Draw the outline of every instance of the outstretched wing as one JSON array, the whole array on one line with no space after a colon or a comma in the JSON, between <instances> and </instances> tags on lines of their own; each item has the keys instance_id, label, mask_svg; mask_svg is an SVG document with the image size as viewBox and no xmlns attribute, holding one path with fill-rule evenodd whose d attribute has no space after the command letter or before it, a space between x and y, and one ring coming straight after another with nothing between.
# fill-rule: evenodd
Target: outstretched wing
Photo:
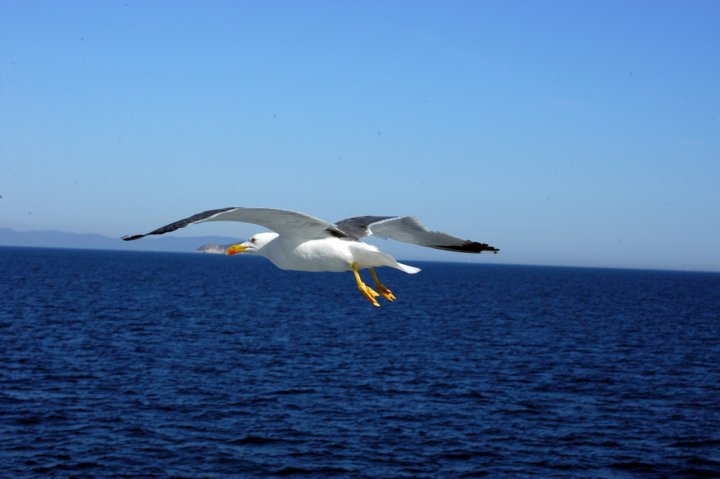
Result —
<instances>
[{"instance_id":1,"label":"outstretched wing","mask_svg":"<svg viewBox=\"0 0 720 479\"><path fill-rule=\"evenodd\" d=\"M206 211L169 224L145 234L131 235L125 236L121 239L128 241L135 240L150 235L160 235L174 231L192 224L214 221L235 221L260 225L287 237L322 238L331 235L342 237L348 236L334 225L323 220L301 213L287 210L264 208L253 208L231 207Z\"/></svg>"},{"instance_id":2,"label":"outstretched wing","mask_svg":"<svg viewBox=\"0 0 720 479\"><path fill-rule=\"evenodd\" d=\"M384 239L390 239L432 248L458 252L474 253L491 252L496 253L500 250L486 244L462 239L448 234L429 230L416 219L408 216L400 217L363 216L346 219L338 222L336 226L349 235L359 238L373 234Z\"/></svg>"}]
</instances>

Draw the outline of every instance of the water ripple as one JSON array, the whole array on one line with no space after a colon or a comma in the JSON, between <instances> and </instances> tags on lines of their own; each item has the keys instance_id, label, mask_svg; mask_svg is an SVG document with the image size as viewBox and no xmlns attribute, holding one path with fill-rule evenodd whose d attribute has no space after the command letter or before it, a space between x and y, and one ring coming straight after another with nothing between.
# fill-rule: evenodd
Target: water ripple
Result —
<instances>
[{"instance_id":1,"label":"water ripple","mask_svg":"<svg viewBox=\"0 0 720 479\"><path fill-rule=\"evenodd\" d=\"M147 477L151 478L302 477L317 478L422 477L720 477L720 275L429 264L415 277L389 271L382 275L400 299L378 311L365 305L348 275L285 273L264 263L207 256L0 248L0 361L0 469L6 477Z\"/></svg>"}]
</instances>

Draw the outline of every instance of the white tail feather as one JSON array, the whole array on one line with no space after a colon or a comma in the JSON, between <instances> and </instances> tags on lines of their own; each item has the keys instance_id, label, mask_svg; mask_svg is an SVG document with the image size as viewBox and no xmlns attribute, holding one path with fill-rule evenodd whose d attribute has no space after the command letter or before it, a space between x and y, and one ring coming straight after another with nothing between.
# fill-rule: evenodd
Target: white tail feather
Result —
<instances>
[{"instance_id":1,"label":"white tail feather","mask_svg":"<svg viewBox=\"0 0 720 479\"><path fill-rule=\"evenodd\" d=\"M397 264L399 269L404 272L410 274L415 274L421 271L421 269L419 268L403 264L398 262Z\"/></svg>"}]
</instances>

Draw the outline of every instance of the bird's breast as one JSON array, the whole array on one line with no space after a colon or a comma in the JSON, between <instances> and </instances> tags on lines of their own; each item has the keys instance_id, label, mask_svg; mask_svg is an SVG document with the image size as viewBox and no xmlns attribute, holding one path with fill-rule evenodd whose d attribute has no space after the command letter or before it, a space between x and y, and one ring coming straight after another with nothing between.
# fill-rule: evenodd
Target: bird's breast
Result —
<instances>
[{"instance_id":1,"label":"bird's breast","mask_svg":"<svg viewBox=\"0 0 720 479\"><path fill-rule=\"evenodd\" d=\"M316 239L303 241L284 238L279 238L273 241L262 250L262 254L280 269L316 272L341 272L350 270L353 259L347 240L332 237L330 238Z\"/></svg>"}]
</instances>

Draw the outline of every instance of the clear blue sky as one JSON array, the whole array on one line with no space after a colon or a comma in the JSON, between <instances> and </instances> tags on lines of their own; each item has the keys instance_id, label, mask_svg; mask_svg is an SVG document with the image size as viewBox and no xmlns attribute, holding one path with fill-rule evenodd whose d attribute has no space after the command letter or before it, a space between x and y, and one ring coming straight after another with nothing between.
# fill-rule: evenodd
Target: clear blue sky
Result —
<instances>
[{"instance_id":1,"label":"clear blue sky","mask_svg":"<svg viewBox=\"0 0 720 479\"><path fill-rule=\"evenodd\" d=\"M46 1L4 0L0 2L0 226L24 231L48 229L118 235L141 232L206 209L229 206L261 206L296 209L333 221L353 215L413 214L431 227L501 247L499 256L469 257L382 242L387 250L405 258L513 263L720 270L720 1L601 1L354 1ZM255 226L213 224L183 230L182 235L227 234L245 236L259 230Z\"/></svg>"}]
</instances>

